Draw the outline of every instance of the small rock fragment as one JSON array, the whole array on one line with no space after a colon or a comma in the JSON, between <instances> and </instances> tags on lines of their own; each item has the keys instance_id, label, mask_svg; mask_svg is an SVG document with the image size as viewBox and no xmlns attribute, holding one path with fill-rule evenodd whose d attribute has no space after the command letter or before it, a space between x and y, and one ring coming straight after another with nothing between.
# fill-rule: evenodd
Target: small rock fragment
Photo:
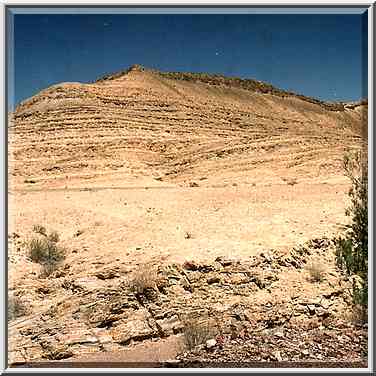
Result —
<instances>
[{"instance_id":1,"label":"small rock fragment","mask_svg":"<svg viewBox=\"0 0 376 376\"><path fill-rule=\"evenodd\" d=\"M217 276L211 276L213 277L209 277L207 280L207 283L210 284L212 284L220 282L220 278Z\"/></svg>"},{"instance_id":2,"label":"small rock fragment","mask_svg":"<svg viewBox=\"0 0 376 376\"><path fill-rule=\"evenodd\" d=\"M210 339L206 341L206 348L209 349L210 349L216 346L217 342L215 339Z\"/></svg>"}]
</instances>

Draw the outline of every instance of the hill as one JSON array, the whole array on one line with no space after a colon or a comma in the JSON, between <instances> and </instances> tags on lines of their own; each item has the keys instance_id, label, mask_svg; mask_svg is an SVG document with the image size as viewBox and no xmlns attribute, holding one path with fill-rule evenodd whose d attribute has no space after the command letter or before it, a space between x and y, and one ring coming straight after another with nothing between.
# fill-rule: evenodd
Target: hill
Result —
<instances>
[{"instance_id":1,"label":"hill","mask_svg":"<svg viewBox=\"0 0 376 376\"><path fill-rule=\"evenodd\" d=\"M160 180L183 183L193 179L209 177L207 184L231 179L236 181L239 174L248 173L268 181L276 176L295 175L310 178L318 175L329 176L338 172L345 147L358 146L368 104L330 104L284 91L254 80L243 80L215 75L160 72L134 66L127 70L98 80L91 84L65 83L52 86L20 104L12 116L10 135L12 144L10 159L13 175L18 183L31 179L43 185L65 186L67 174L69 180L83 177L99 183L124 180L139 176L154 177Z\"/></svg>"}]
</instances>

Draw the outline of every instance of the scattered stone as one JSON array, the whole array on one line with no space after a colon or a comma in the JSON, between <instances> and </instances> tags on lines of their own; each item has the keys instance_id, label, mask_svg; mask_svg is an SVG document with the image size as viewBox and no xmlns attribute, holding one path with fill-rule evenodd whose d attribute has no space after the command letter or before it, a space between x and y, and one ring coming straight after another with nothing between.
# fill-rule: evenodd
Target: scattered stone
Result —
<instances>
[{"instance_id":1,"label":"scattered stone","mask_svg":"<svg viewBox=\"0 0 376 376\"><path fill-rule=\"evenodd\" d=\"M316 310L316 309L315 305L310 304L308 305L307 306L308 310L311 315L315 314Z\"/></svg>"},{"instance_id":2,"label":"scattered stone","mask_svg":"<svg viewBox=\"0 0 376 376\"><path fill-rule=\"evenodd\" d=\"M73 336L69 338L65 343L69 345L78 344L86 344L97 343L99 342L98 338L97 338L93 336Z\"/></svg>"},{"instance_id":3,"label":"scattered stone","mask_svg":"<svg viewBox=\"0 0 376 376\"><path fill-rule=\"evenodd\" d=\"M73 356L74 355L72 351L65 345L57 347L54 348L52 347L48 349L47 350L44 356L44 357L49 359L52 360L61 360L69 358Z\"/></svg>"},{"instance_id":4,"label":"scattered stone","mask_svg":"<svg viewBox=\"0 0 376 376\"><path fill-rule=\"evenodd\" d=\"M209 349L210 349L216 346L217 345L217 341L214 339L210 339L206 341L206 348Z\"/></svg>"},{"instance_id":5,"label":"scattered stone","mask_svg":"<svg viewBox=\"0 0 376 376\"><path fill-rule=\"evenodd\" d=\"M284 333L282 331L278 331L274 333L275 336L280 337L284 337Z\"/></svg>"},{"instance_id":6,"label":"scattered stone","mask_svg":"<svg viewBox=\"0 0 376 376\"><path fill-rule=\"evenodd\" d=\"M195 271L199 269L199 265L193 261L185 261L183 265L183 268L187 270Z\"/></svg>"},{"instance_id":7,"label":"scattered stone","mask_svg":"<svg viewBox=\"0 0 376 376\"><path fill-rule=\"evenodd\" d=\"M207 278L207 283L210 284L218 283L220 282L220 278L217 276L214 276Z\"/></svg>"},{"instance_id":8,"label":"scattered stone","mask_svg":"<svg viewBox=\"0 0 376 376\"><path fill-rule=\"evenodd\" d=\"M239 285L243 284L248 283L250 282L250 278L246 275L238 273L236 274L231 276L228 282L233 285Z\"/></svg>"},{"instance_id":9,"label":"scattered stone","mask_svg":"<svg viewBox=\"0 0 376 376\"><path fill-rule=\"evenodd\" d=\"M189 187L199 187L199 184L195 182L190 182L189 185Z\"/></svg>"},{"instance_id":10,"label":"scattered stone","mask_svg":"<svg viewBox=\"0 0 376 376\"><path fill-rule=\"evenodd\" d=\"M99 279L103 280L117 278L115 277L119 277L119 275L116 270L110 269L106 269L101 271L96 272L95 276Z\"/></svg>"},{"instance_id":11,"label":"scattered stone","mask_svg":"<svg viewBox=\"0 0 376 376\"><path fill-rule=\"evenodd\" d=\"M241 263L221 257L211 264L187 260L183 266L173 264L157 268L158 281L153 291L153 299L130 292L126 281L111 281L120 269L110 267L104 268L104 260L92 265L94 273L93 277L67 278L47 286L52 292L58 291L60 286L67 290L67 301L50 303L46 298L46 311L39 317L31 317L25 322L14 322L15 330L9 335L13 342L10 353L17 362L23 362L21 355L28 361L42 357L49 359L60 359L90 351L118 351L132 342L175 335L179 338L184 331L183 322L187 319L203 321L205 328L215 327L214 332L204 336L203 345L178 357L177 364L181 366L181 359L237 362L258 360L297 361L304 359L344 360L364 357L367 350L367 328L340 320L336 312L341 312L348 307L338 290L323 295L321 291L305 296L298 281L283 287L284 276L279 275L284 269L274 269L279 256L276 252L265 253L267 257L253 256ZM36 294L39 287L45 292L43 285L36 284L29 292L17 290L29 300L28 294ZM270 295L258 288L255 283L269 290L272 282L276 282ZM95 272L96 265L104 269ZM296 270L289 268L287 272L291 271L298 275ZM75 327L79 322L80 326L76 331Z\"/></svg>"},{"instance_id":12,"label":"scattered stone","mask_svg":"<svg viewBox=\"0 0 376 376\"><path fill-rule=\"evenodd\" d=\"M76 231L74 235L74 237L78 237L84 233L84 230L80 229Z\"/></svg>"},{"instance_id":13,"label":"scattered stone","mask_svg":"<svg viewBox=\"0 0 376 376\"><path fill-rule=\"evenodd\" d=\"M215 261L219 263L224 267L230 266L230 265L234 264L234 260L231 260L224 257L217 257Z\"/></svg>"},{"instance_id":14,"label":"scattered stone","mask_svg":"<svg viewBox=\"0 0 376 376\"><path fill-rule=\"evenodd\" d=\"M161 320L157 320L156 322L158 326L159 326L165 336L173 335L179 333L183 331L184 327L183 323L180 321L177 315Z\"/></svg>"},{"instance_id":15,"label":"scattered stone","mask_svg":"<svg viewBox=\"0 0 376 376\"><path fill-rule=\"evenodd\" d=\"M186 239L191 239L192 238L192 234L188 232L185 232L184 237Z\"/></svg>"}]
</instances>

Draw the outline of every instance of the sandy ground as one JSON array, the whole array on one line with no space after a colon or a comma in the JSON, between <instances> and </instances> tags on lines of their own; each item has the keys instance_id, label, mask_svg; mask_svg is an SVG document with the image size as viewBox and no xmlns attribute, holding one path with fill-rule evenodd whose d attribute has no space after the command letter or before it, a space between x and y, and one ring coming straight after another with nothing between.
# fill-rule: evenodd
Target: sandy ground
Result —
<instances>
[{"instance_id":1,"label":"sandy ground","mask_svg":"<svg viewBox=\"0 0 376 376\"><path fill-rule=\"evenodd\" d=\"M344 213L347 198L348 185L344 184L285 184L258 186L233 186L224 188L196 187L161 187L118 189L109 188L52 190L29 192L13 192L9 199L9 221L10 233L15 232L27 238L33 236L33 225L43 225L49 230L57 230L61 236L61 241L69 251L68 260L79 275L85 275L90 264L99 260L107 264L120 261L135 265L153 260L180 263L186 260L212 260L221 255L233 258L246 258L260 251L270 249L286 250L309 239L335 235L346 220ZM30 263L26 270L23 263L17 263L12 278L29 271L34 265ZM23 258L27 255L18 254Z\"/></svg>"}]
</instances>

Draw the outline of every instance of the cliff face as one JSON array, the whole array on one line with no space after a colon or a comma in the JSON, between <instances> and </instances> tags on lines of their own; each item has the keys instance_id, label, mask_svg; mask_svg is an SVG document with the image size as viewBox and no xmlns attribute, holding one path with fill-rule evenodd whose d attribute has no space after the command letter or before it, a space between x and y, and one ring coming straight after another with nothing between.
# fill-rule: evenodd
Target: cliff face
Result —
<instances>
[{"instance_id":1,"label":"cliff face","mask_svg":"<svg viewBox=\"0 0 376 376\"><path fill-rule=\"evenodd\" d=\"M362 124L366 124L367 104L337 105L325 103L281 90L254 80L243 80L215 75L180 73L163 73L134 66L125 71L105 77L93 83L63 83L52 86L20 104L13 115L10 127L10 161L11 175L19 182L32 179L44 184L52 178L57 183L67 175L99 177L104 175L118 177L153 176L159 179L180 182L197 175L223 176L263 169L309 176L337 174L345 147L359 146L362 138Z\"/></svg>"}]
</instances>

